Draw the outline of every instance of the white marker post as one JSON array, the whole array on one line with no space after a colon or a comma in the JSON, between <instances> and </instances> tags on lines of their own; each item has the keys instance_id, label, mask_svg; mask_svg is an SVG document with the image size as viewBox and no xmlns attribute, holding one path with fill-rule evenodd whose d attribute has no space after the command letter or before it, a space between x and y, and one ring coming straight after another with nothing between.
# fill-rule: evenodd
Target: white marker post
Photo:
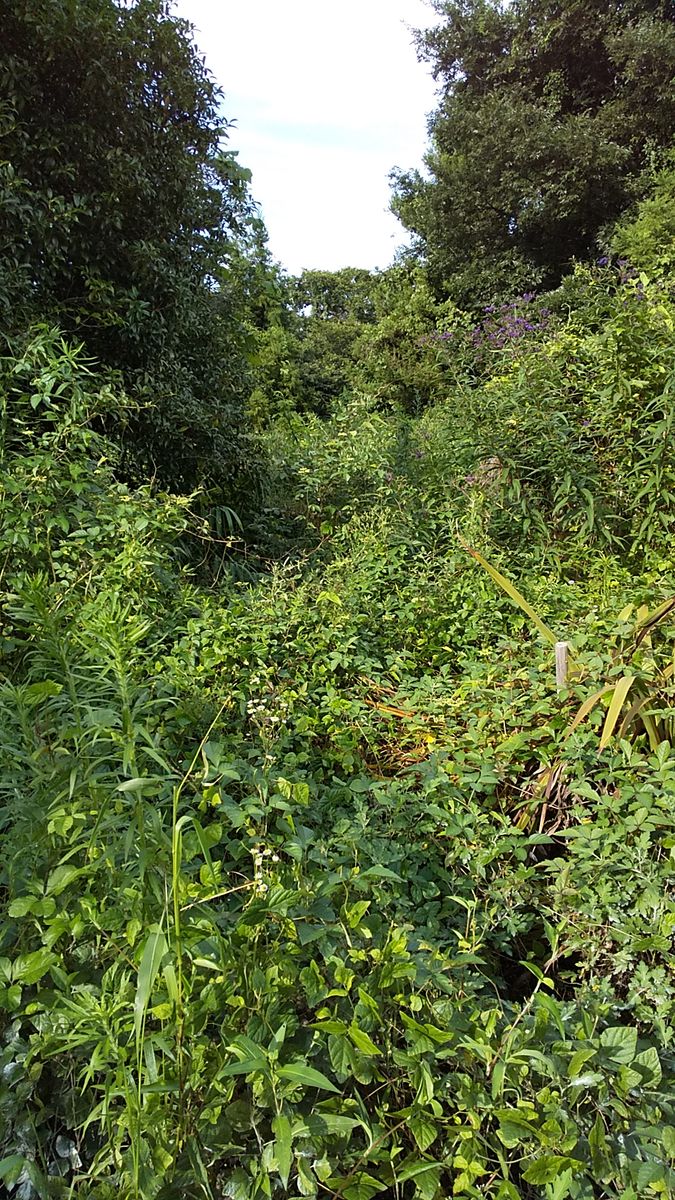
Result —
<instances>
[{"instance_id":1,"label":"white marker post","mask_svg":"<svg viewBox=\"0 0 675 1200\"><path fill-rule=\"evenodd\" d=\"M557 690L561 690L566 686L568 670L568 661L569 643L565 642L555 642L555 649L556 679Z\"/></svg>"}]
</instances>

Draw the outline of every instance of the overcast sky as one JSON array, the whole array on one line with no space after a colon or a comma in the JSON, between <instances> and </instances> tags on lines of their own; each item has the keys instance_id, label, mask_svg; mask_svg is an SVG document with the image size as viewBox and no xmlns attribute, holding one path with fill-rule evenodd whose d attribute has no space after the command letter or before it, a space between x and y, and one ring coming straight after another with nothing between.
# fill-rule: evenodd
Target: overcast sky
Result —
<instances>
[{"instance_id":1,"label":"overcast sky","mask_svg":"<svg viewBox=\"0 0 675 1200\"><path fill-rule=\"evenodd\" d=\"M176 0L175 11L196 25L196 38L208 66L226 92L225 115L238 123L231 132L230 147L240 151L239 160L253 171L253 194L261 205L273 254L293 274L305 268L382 267L388 265L397 246L405 240L405 233L388 210L390 169L420 165L426 142L426 116L434 107L434 84L426 67L418 64L409 28L432 24L434 15L423 0Z\"/></svg>"}]
</instances>

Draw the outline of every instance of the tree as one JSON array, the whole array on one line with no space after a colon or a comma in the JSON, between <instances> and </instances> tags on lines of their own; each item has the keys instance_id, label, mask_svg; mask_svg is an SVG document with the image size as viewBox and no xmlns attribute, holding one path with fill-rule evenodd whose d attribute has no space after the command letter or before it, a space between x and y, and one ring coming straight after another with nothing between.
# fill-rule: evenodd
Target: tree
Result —
<instances>
[{"instance_id":1,"label":"tree","mask_svg":"<svg viewBox=\"0 0 675 1200\"><path fill-rule=\"evenodd\" d=\"M293 411L309 411L325 416L339 397L353 386L355 346L363 331L369 328L376 319L375 297L379 275L360 268L345 268L337 271L307 270L297 277L279 278L276 296L284 302L267 312L267 319L257 329L256 385L251 400L251 415L257 425L264 425L270 418Z\"/></svg>"},{"instance_id":2,"label":"tree","mask_svg":"<svg viewBox=\"0 0 675 1200\"><path fill-rule=\"evenodd\" d=\"M364 326L354 348L355 366L353 373L355 385L377 398L382 407L392 407L410 414L417 413L444 394L444 374L434 334L442 312L430 291L425 273L418 267L402 263L393 266L381 274L374 292L375 322Z\"/></svg>"},{"instance_id":3,"label":"tree","mask_svg":"<svg viewBox=\"0 0 675 1200\"><path fill-rule=\"evenodd\" d=\"M632 266L654 277L672 277L675 272L675 150L667 156L665 166L655 176L652 190L641 202L635 211L619 225L612 240L612 250L630 261Z\"/></svg>"},{"instance_id":4,"label":"tree","mask_svg":"<svg viewBox=\"0 0 675 1200\"><path fill-rule=\"evenodd\" d=\"M298 311L320 319L338 322L352 319L360 323L366 323L374 320L374 307L373 290L378 276L366 269L347 267L337 271L317 270L306 270L297 278L294 288L295 305Z\"/></svg>"},{"instance_id":5,"label":"tree","mask_svg":"<svg viewBox=\"0 0 675 1200\"><path fill-rule=\"evenodd\" d=\"M636 198L638 181L652 151L670 145L675 119L672 79L675 71L675 12L666 0L521 0L433 0L443 24L417 38L420 56L430 62L440 86L440 104L430 123L431 143L426 162L429 173L397 172L392 208L416 238L416 251L426 260L436 292L467 304L513 295L516 290L555 286L573 259L589 254L601 229L615 220Z\"/></svg>"},{"instance_id":6,"label":"tree","mask_svg":"<svg viewBox=\"0 0 675 1200\"><path fill-rule=\"evenodd\" d=\"M221 95L191 42L189 24L174 18L165 0L140 0L127 4L113 0L8 0L4 6L0 75L0 230L3 249L0 306L4 328L15 337L36 320L54 322L103 366L117 372L142 406L123 438L125 469L130 476L152 475L169 488L190 488L204 480L230 490L248 462L240 416L248 386L247 337L242 296L230 285L258 217L248 192L249 175L223 147L229 128L220 113Z\"/></svg>"}]
</instances>

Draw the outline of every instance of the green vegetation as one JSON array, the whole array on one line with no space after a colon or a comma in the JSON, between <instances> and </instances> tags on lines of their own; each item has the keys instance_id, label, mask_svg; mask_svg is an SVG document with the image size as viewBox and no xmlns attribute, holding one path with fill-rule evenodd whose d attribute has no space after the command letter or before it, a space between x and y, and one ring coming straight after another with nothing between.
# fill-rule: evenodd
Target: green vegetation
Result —
<instances>
[{"instance_id":1,"label":"green vegetation","mask_svg":"<svg viewBox=\"0 0 675 1200\"><path fill-rule=\"evenodd\" d=\"M266 1200L307 1197L353 1200L634 1200L675 1195L675 527L675 319L672 158L666 153L622 193L621 218L589 255L542 294L498 295L480 238L471 264L446 242L453 280L474 278L473 311L458 307L465 284L440 287L433 254L380 271L311 272L291 280L270 260L261 223L233 155L217 160L217 96L182 27L158 1L12 2L0 70L14 89L3 113L0 196L5 321L0 369L0 834L0 1187L13 1200ZM175 170L184 183L156 236L135 226L144 187L169 191ZM580 12L572 2L538 10L537 43L550 27L553 63L567 63L555 38ZM86 105L85 42L115 93L107 107ZM655 5L644 40L658 61L671 30ZM465 4L470 21L525 20L520 10ZM70 62L69 110L43 98ZM94 163L130 190L116 226L112 177L90 181ZM567 676L556 683L554 643L568 643ZM650 138L668 115L652 103ZM583 6L589 38L601 11ZM37 32L50 52L28 54Z\"/></svg>"},{"instance_id":2,"label":"green vegetation","mask_svg":"<svg viewBox=\"0 0 675 1200\"><path fill-rule=\"evenodd\" d=\"M233 488L250 469L241 424L247 372L246 297L240 285L239 261L255 240L257 215L246 186L249 176L221 146L228 129L219 112L220 95L187 36L185 24L168 18L161 0L146 0L126 6L107 0L81 0L66 4L9 0L3 18L0 105L3 260L0 301L4 334L21 339L30 321L52 322L85 347L101 366L117 372L139 401L122 435L125 474L134 481L152 474L166 487L183 489L205 484Z\"/></svg>"},{"instance_id":3,"label":"green vegetation","mask_svg":"<svg viewBox=\"0 0 675 1200\"><path fill-rule=\"evenodd\" d=\"M442 25L419 38L419 49L440 83L441 101L431 123L431 146L427 156L428 176L403 172L397 177L395 210L421 243L435 288L464 304L511 298L515 291L555 286L574 258L592 254L598 232L619 216L639 190L639 177L652 152L670 145L675 125L672 80L675 69L675 28L669 0L564 0L432 0Z\"/></svg>"}]
</instances>

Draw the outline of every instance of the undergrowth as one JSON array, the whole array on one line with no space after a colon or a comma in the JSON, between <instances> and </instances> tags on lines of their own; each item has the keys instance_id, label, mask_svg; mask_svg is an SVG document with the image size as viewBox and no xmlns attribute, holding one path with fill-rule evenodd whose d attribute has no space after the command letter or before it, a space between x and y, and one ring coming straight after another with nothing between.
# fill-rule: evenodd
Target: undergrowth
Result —
<instances>
[{"instance_id":1,"label":"undergrowth","mask_svg":"<svg viewBox=\"0 0 675 1200\"><path fill-rule=\"evenodd\" d=\"M515 355L499 346L489 378L457 378L447 399L417 419L381 409L369 396L350 396L329 419L285 417L265 435L269 487L254 549L242 554L234 521L216 537L194 501L119 484L104 415L130 404L54 331L43 329L2 367L4 439L0 523L3 583L0 751L3 927L0 936L0 1179L12 1197L172 1198L185 1197L492 1197L497 1200L667 1196L675 1191L675 990L672 977L675 750L647 733L672 721L673 627L665 620L627 657L637 610L655 609L674 592L668 444L672 410L672 309L662 286L612 281L592 271L570 320L553 325ZM465 550L456 533L511 576L574 657L566 686L556 689L553 654L527 616ZM574 719L592 694L625 676L627 662L649 704L601 741L608 696Z\"/></svg>"}]
</instances>

